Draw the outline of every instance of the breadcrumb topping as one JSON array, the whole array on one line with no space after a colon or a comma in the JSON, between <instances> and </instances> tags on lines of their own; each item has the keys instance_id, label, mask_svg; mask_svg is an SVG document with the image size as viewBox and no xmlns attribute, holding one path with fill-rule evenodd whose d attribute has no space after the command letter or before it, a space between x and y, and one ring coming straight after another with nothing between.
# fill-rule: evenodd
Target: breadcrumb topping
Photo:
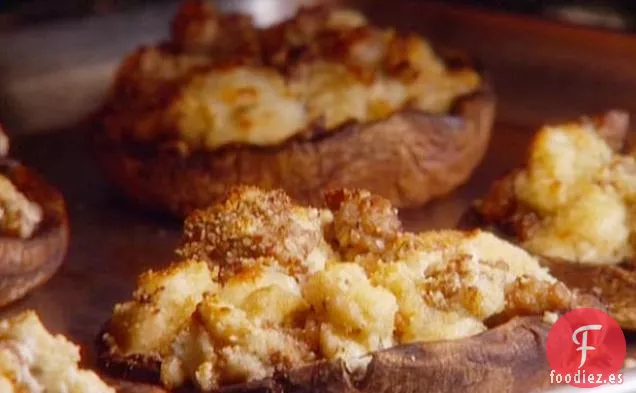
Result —
<instances>
[{"instance_id":1,"label":"breadcrumb topping","mask_svg":"<svg viewBox=\"0 0 636 393\"><path fill-rule=\"evenodd\" d=\"M184 242L180 255L186 259L162 271L147 273L142 278L132 300L116 307L106 335L124 355L149 356L161 360L161 380L166 387L175 388L189 381L205 390L271 376L275 371L293 368L322 359L342 359L354 363L372 352L404 343L462 338L483 332L496 319L503 321L518 315L542 315L546 312L562 312L570 307L572 294L525 251L486 232L434 231L417 234L403 231L395 210L385 199L361 190L332 190L325 195L325 209L297 206L282 191L266 191L253 187L244 186L232 189L221 203L195 213L186 220Z\"/></svg>"},{"instance_id":2,"label":"breadcrumb topping","mask_svg":"<svg viewBox=\"0 0 636 393\"><path fill-rule=\"evenodd\" d=\"M112 135L140 141L175 139L186 142L191 149L215 149L230 144L273 145L312 129L333 130L351 121L365 122L383 119L404 108L412 108L433 113L447 113L456 98L474 92L481 83L478 73L470 68L451 69L435 54L426 40L420 36L399 34L392 30L371 25L362 14L352 10L321 7L301 10L294 18L267 28L257 28L248 15L221 14L206 1L186 1L173 20L170 40L157 46L140 48L125 60L118 71L109 102L111 112L105 122Z\"/></svg>"},{"instance_id":3,"label":"breadcrumb topping","mask_svg":"<svg viewBox=\"0 0 636 393\"><path fill-rule=\"evenodd\" d=\"M583 120L577 123L543 127L534 138L526 167L514 176L514 191L517 198L537 215L536 227L523 240L523 246L535 254L588 264L618 264L634 256L634 236L636 229L634 218L634 205L636 194L636 160L634 156L613 151L611 146L603 137L602 123Z\"/></svg>"},{"instance_id":4,"label":"breadcrumb topping","mask_svg":"<svg viewBox=\"0 0 636 393\"><path fill-rule=\"evenodd\" d=\"M331 250L322 234L322 228L332 220L331 211L312 208L303 208L293 205L290 198L281 190L265 191L250 187L239 187L231 190L223 202L208 209L196 211L186 219L184 229L185 245L180 251L181 255L187 258L203 260L224 261L219 273L223 276L238 272L255 257L271 257L279 264L291 272L313 272L322 269L330 256Z\"/></svg>"},{"instance_id":5,"label":"breadcrumb topping","mask_svg":"<svg viewBox=\"0 0 636 393\"><path fill-rule=\"evenodd\" d=\"M80 360L79 348L60 335L54 336L47 331L34 311L27 311L7 320L0 321L0 390L4 393L115 393L115 389L108 387L94 372L79 369L78 364Z\"/></svg>"}]
</instances>

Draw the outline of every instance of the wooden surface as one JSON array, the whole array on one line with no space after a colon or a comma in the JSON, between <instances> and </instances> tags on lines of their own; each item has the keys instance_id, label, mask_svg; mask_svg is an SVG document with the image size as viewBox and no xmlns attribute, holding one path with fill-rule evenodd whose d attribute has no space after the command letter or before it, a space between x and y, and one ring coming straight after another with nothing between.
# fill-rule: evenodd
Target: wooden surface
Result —
<instances>
[{"instance_id":1,"label":"wooden surface","mask_svg":"<svg viewBox=\"0 0 636 393\"><path fill-rule=\"evenodd\" d=\"M572 28L550 23L447 8L418 2L382 2L384 8L367 8L376 19L431 33L438 42L471 50L483 59L490 71L500 100L499 120L487 158L469 182L452 194L423 208L401 212L409 229L437 228L453 226L468 204L483 193L494 178L521 161L533 126L550 119L614 107L624 108L636 115L636 100L633 95L636 82L636 37ZM16 137L13 144L15 156L39 171L60 188L67 198L72 232L68 258L59 273L47 284L24 300L0 313L6 315L28 308L35 308L51 330L68 335L83 346L88 366L94 362L93 342L101 324L107 319L115 302L129 298L136 277L141 271L168 263L180 232L179 222L134 211L114 197L94 165L84 140L83 130ZM632 345L631 356L636 356L636 337L628 336Z\"/></svg>"}]
</instances>

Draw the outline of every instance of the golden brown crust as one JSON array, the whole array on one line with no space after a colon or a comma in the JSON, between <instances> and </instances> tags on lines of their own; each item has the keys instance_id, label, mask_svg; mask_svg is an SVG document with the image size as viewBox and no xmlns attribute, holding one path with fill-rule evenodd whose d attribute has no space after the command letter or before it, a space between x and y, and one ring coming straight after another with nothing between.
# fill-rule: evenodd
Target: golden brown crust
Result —
<instances>
[{"instance_id":1,"label":"golden brown crust","mask_svg":"<svg viewBox=\"0 0 636 393\"><path fill-rule=\"evenodd\" d=\"M185 261L157 274L165 280L149 280L134 293L134 301L118 305L97 341L101 365L115 377L193 390L191 383L203 390L221 387L218 391L349 391L353 392L390 391L398 386L408 392L455 391L458 379L470 391L487 392L499 384L521 392L542 386L546 364L542 346L550 324L539 316L567 311L580 306L579 297L546 273L527 253L483 232L438 231L419 234L403 232L395 210L386 199L360 190L331 190L324 195L328 210L298 207L280 190L266 191L244 185L231 190L220 204L196 212L186 221L186 236L181 253L204 261ZM262 355L267 372L252 367L248 378L227 367L233 359L222 356L231 348L245 348L245 354L270 339L263 332L244 345L238 339L244 334L235 325L248 330L275 329L286 335L273 350ZM274 264L309 268L307 251L318 246L307 234L312 232L331 242L331 252L337 257L307 274L283 270L293 281L282 281L280 269L268 269ZM340 356L323 337L344 321L352 329L340 334L347 339L373 334L388 344L359 348ZM255 280L267 269L281 283L258 288ZM191 346L213 350L205 360L181 353ZM170 311L186 309L196 296L197 311L187 311L180 317ZM352 294L363 301L344 307L337 305ZM368 274L363 266L345 261L369 258ZM360 372L352 370L361 358L371 360ZM267 293L279 293L287 299L297 298L301 301L288 303ZM428 336L414 336L414 330L435 330ZM144 310L150 318L136 317L132 309ZM181 374L186 363L195 374ZM328 315L329 309L341 310L342 315ZM252 323L242 323L235 311ZM206 280L197 278L203 269ZM147 342L147 336L155 337L154 343Z\"/></svg>"},{"instance_id":2,"label":"golden brown crust","mask_svg":"<svg viewBox=\"0 0 636 393\"><path fill-rule=\"evenodd\" d=\"M225 194L224 202L204 210L195 211L185 220L184 229L183 246L178 252L183 258L208 262L214 265L222 261L222 267L219 272L220 278L242 272L248 273L269 260L292 269L299 269L304 263L311 252L325 244L320 231L320 213L317 209L310 212L311 216L306 216L300 212L296 213L290 198L280 190L274 190L267 192L256 192L248 187L243 186L234 188Z\"/></svg>"},{"instance_id":3,"label":"golden brown crust","mask_svg":"<svg viewBox=\"0 0 636 393\"><path fill-rule=\"evenodd\" d=\"M477 393L498 392L520 393L538 391L547 387L549 382L548 364L545 355L545 345L549 326L536 317L525 317L514 319L503 325L476 336L465 339L422 344L415 344L400 346L374 353L371 361L365 371L358 373L350 371L342 361L322 362L310 366L279 373L270 378L245 384L230 386L217 391L224 393L239 392L243 393L254 392L282 393L299 391L310 392L387 393L394 392L398 385L401 392L416 393L447 393L456 392L460 389ZM193 392L197 390L185 388L183 392ZM137 390L127 390L132 393Z\"/></svg>"},{"instance_id":4,"label":"golden brown crust","mask_svg":"<svg viewBox=\"0 0 636 393\"><path fill-rule=\"evenodd\" d=\"M562 282L548 283L537 280L536 278L525 276L517 279L506 288L506 308L500 313L490 318L486 323L488 326L496 326L517 316L541 314L545 310L551 309L565 311L580 307L578 295L570 291ZM592 303L591 307L600 308L600 305Z\"/></svg>"},{"instance_id":5,"label":"golden brown crust","mask_svg":"<svg viewBox=\"0 0 636 393\"><path fill-rule=\"evenodd\" d=\"M46 282L57 270L63 260L67 250L69 237L69 230L65 204L61 194L38 175L31 170L11 160L3 159L0 165L3 172L25 196L42 207L44 215L43 221L39 229L31 238L25 239L5 237L0 237L0 306L6 305L21 298L38 286Z\"/></svg>"},{"instance_id":6,"label":"golden brown crust","mask_svg":"<svg viewBox=\"0 0 636 393\"><path fill-rule=\"evenodd\" d=\"M636 272L632 261L626 261L622 264L610 266L585 266L572 261L564 261L553 258L541 258L542 263L550 268L551 274L571 288L596 296L607 304L609 312L624 329L636 330ZM458 227L462 229L472 229L476 228L487 229L516 243L520 243L531 237L539 222L539 214L518 200L515 195L513 185L516 170L499 179L492 185L487 195L469 208L460 219ZM626 148L628 125L628 115L620 111L611 111L602 115L596 116L591 119L597 127L597 131L614 151L619 152Z\"/></svg>"},{"instance_id":7,"label":"golden brown crust","mask_svg":"<svg viewBox=\"0 0 636 393\"><path fill-rule=\"evenodd\" d=\"M398 208L421 205L450 191L466 181L485 153L494 116L495 100L487 81L473 61L457 54L437 56L424 40L355 21L363 16L338 16L329 8L302 9L293 19L267 29L257 29L246 15L221 15L205 1L186 1L173 21L170 40L157 46L142 48L126 59L118 71L109 99L96 118L95 153L109 180L128 198L139 205L181 216L218 201L228 187L239 183L286 190L294 199L309 203L319 202L322 188L363 188L386 197ZM281 101L274 113L286 113L285 120L268 120L242 112L225 121L218 116L227 109L215 109L204 116L197 110L202 102L237 101L222 97L244 94L265 105L270 90ZM198 97L227 87L206 84L210 75L240 69L247 73L230 76L249 86L213 99ZM372 94L359 92L372 86L375 91L364 116L352 108ZM307 75L329 75L339 81L341 67L348 77L337 83L315 81ZM346 91L347 102L339 106L326 104L339 98ZM286 94L275 80L290 88ZM217 130L217 124L228 123L227 128ZM444 101L439 108L426 105ZM329 73L320 65L329 64ZM272 114L262 106L260 112ZM264 82L267 88L256 88Z\"/></svg>"},{"instance_id":8,"label":"golden brown crust","mask_svg":"<svg viewBox=\"0 0 636 393\"><path fill-rule=\"evenodd\" d=\"M447 113L455 99L477 90L482 79L470 64L452 64L447 66L421 37L396 33L390 29L382 29L368 24L364 16L356 12L323 6L300 10L294 18L266 29L257 28L249 16L218 13L208 1L189 1L183 3L173 21L171 38L157 45L140 48L127 58L117 72L114 85L105 105L105 130L114 138L147 143L178 142L192 150L214 151L231 143L264 146L276 145L293 136L313 133L316 126L336 130L349 120L364 122L383 119L401 109L412 108L438 114Z\"/></svg>"},{"instance_id":9,"label":"golden brown crust","mask_svg":"<svg viewBox=\"0 0 636 393\"><path fill-rule=\"evenodd\" d=\"M459 102L455 114L447 116L432 116L416 111L402 111L385 120L368 124L353 124L345 126L343 130L308 140L296 139L275 147L230 147L213 152L198 152L184 156L176 149L158 149L110 139L101 129L94 133L96 155L108 178L128 198L141 206L182 216L194 210L217 202L231 185L250 184L265 188L283 188L295 199L308 203L318 202L323 189L340 187L363 188L386 197L398 208L420 205L449 192L466 181L485 154L494 117L494 98L489 92L480 92Z\"/></svg>"}]
</instances>

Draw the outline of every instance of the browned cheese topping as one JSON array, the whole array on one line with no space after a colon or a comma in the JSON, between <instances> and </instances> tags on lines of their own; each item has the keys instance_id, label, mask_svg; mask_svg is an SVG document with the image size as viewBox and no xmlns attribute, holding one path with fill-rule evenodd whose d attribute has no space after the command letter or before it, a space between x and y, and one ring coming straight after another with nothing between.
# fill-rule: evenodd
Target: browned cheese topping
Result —
<instances>
[{"instance_id":1,"label":"browned cheese topping","mask_svg":"<svg viewBox=\"0 0 636 393\"><path fill-rule=\"evenodd\" d=\"M406 35L371 25L364 16L352 10L324 8L303 9L292 19L267 28L257 28L248 15L221 14L206 2L186 1L173 21L170 39L160 45L141 48L129 56L120 67L112 90L106 124L111 135L141 141L179 141L189 149L215 149L230 144L271 145L279 144L295 135L313 130L334 130L350 122L366 122L383 119L404 108L411 108L437 114L448 112L456 98L474 92L481 83L479 75L469 67L451 69L435 54L425 39L415 35Z\"/></svg>"},{"instance_id":2,"label":"browned cheese topping","mask_svg":"<svg viewBox=\"0 0 636 393\"><path fill-rule=\"evenodd\" d=\"M513 223L512 233L524 248L537 255L585 264L608 265L619 264L633 259L636 254L634 241L636 233L636 159L634 153L620 153L613 150L609 140L602 137L608 133L607 124L597 119L589 119L576 122L545 126L538 131L532 142L528 159L523 168L495 184L478 207L486 218L495 223Z\"/></svg>"},{"instance_id":3,"label":"browned cheese topping","mask_svg":"<svg viewBox=\"0 0 636 393\"><path fill-rule=\"evenodd\" d=\"M358 190L337 190L327 193L324 208L301 207L295 204L281 191L264 191L250 186L232 189L221 204L194 213L186 220L184 244L179 253L181 260L166 269L144 274L140 279L132 300L116 306L106 337L116 351L123 354L152 357L161 361L161 380L169 389L191 381L204 391L222 386L271 376L275 370L292 368L321 359L343 359L353 367L364 367L368 353L404 343L463 338L485 331L493 318L502 321L518 315L542 315L547 312L560 312L569 307L573 296L566 287L551 276L526 252L486 232L434 231L417 234L403 231L395 209L383 198Z\"/></svg>"},{"instance_id":4,"label":"browned cheese topping","mask_svg":"<svg viewBox=\"0 0 636 393\"><path fill-rule=\"evenodd\" d=\"M60 335L55 336L49 333L40 321L35 312L27 311L7 320L0 321L0 392L5 393L115 393L114 389L106 385L97 375L90 371L80 369L78 365L80 358L79 348Z\"/></svg>"}]
</instances>

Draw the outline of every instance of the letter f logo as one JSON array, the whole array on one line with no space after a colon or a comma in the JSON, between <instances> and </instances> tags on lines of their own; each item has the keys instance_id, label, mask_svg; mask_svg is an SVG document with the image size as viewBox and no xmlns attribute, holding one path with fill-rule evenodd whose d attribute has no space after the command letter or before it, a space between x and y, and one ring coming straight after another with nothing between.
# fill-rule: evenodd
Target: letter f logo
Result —
<instances>
[{"instance_id":1,"label":"letter f logo","mask_svg":"<svg viewBox=\"0 0 636 393\"><path fill-rule=\"evenodd\" d=\"M581 352L581 362L578 368L580 369L586 362L586 356L588 350L594 350L597 348L587 345L588 341L588 330L601 330L603 325L586 325L582 326L575 330L572 336L572 339L575 344L580 345L576 350ZM577 336L577 335L582 332L581 336L582 338L580 343Z\"/></svg>"}]
</instances>

